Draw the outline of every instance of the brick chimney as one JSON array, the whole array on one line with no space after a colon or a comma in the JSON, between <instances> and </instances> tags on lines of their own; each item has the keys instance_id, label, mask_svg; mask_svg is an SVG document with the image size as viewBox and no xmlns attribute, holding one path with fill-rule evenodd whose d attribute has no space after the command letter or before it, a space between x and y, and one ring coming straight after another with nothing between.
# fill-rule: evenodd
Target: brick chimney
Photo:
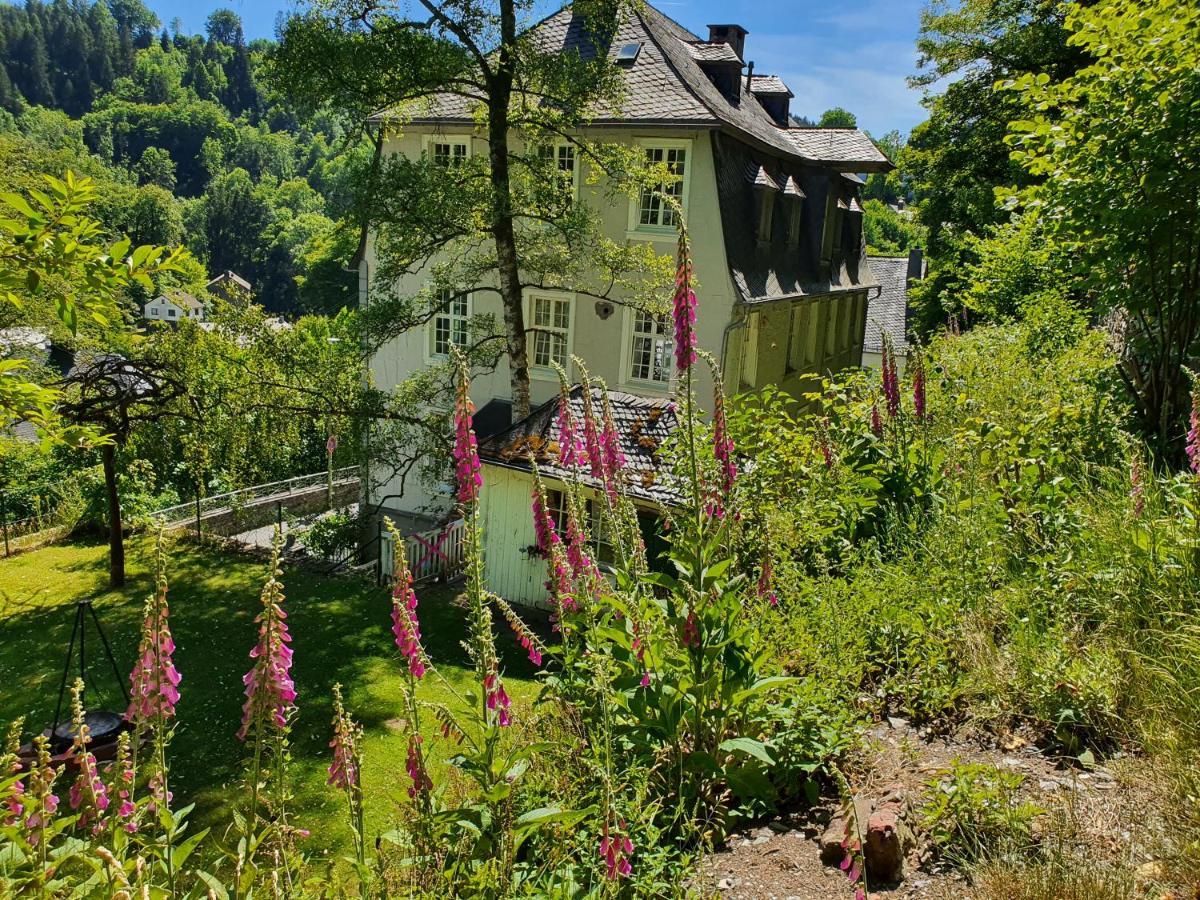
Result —
<instances>
[{"instance_id":1,"label":"brick chimney","mask_svg":"<svg viewBox=\"0 0 1200 900\"><path fill-rule=\"evenodd\" d=\"M748 34L747 30L738 24L709 24L709 43L724 43L729 45L740 59L744 59L744 53L745 39Z\"/></svg>"}]
</instances>

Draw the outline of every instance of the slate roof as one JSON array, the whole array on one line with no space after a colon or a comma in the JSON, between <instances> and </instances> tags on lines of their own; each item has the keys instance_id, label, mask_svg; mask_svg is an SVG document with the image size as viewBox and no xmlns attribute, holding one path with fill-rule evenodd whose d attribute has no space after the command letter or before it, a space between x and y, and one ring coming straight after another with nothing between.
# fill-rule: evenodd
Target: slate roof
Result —
<instances>
[{"instance_id":1,"label":"slate roof","mask_svg":"<svg viewBox=\"0 0 1200 900\"><path fill-rule=\"evenodd\" d=\"M193 296L185 292L173 292L165 296L166 299L182 309L204 309L204 304Z\"/></svg>"},{"instance_id":2,"label":"slate roof","mask_svg":"<svg viewBox=\"0 0 1200 900\"><path fill-rule=\"evenodd\" d=\"M855 129L835 128L811 128L791 127L786 133L797 153L806 158L817 162L852 167L854 171L888 171L894 167L866 134Z\"/></svg>"},{"instance_id":3,"label":"slate roof","mask_svg":"<svg viewBox=\"0 0 1200 900\"><path fill-rule=\"evenodd\" d=\"M864 351L882 352L884 335L889 335L898 354L906 354L908 346L908 275L910 262L908 257L868 256L868 264L880 286L881 290L878 296L872 296L869 300L865 326Z\"/></svg>"},{"instance_id":4,"label":"slate roof","mask_svg":"<svg viewBox=\"0 0 1200 900\"><path fill-rule=\"evenodd\" d=\"M837 128L839 134L823 143L810 139L797 141L791 129L777 125L753 94L743 91L735 101L725 96L706 74L701 62L741 62L729 46L709 44L647 3L627 8L607 51L612 59L624 44L641 43L641 50L632 64L617 66L624 94L618 108L601 106L589 116L594 124L652 124L687 127L704 127L729 131L761 148L819 165L845 166L855 171L886 171L894 168L864 133ZM533 39L546 52L578 52L582 59L595 58L596 50L582 17L568 4L532 28ZM420 124L475 124L475 111L482 99L442 93L372 117L377 121L394 117ZM756 76L754 82L767 88L787 87L774 76ZM808 129L818 134L826 130Z\"/></svg>"},{"instance_id":5,"label":"slate roof","mask_svg":"<svg viewBox=\"0 0 1200 900\"><path fill-rule=\"evenodd\" d=\"M785 95L789 97L795 97L793 93L779 77L774 75L753 75L750 80L750 89L754 94L775 95Z\"/></svg>"},{"instance_id":6,"label":"slate roof","mask_svg":"<svg viewBox=\"0 0 1200 900\"><path fill-rule=\"evenodd\" d=\"M726 62L741 64L741 59L729 44L724 42L694 41L685 41L683 42L694 59L702 63Z\"/></svg>"},{"instance_id":7,"label":"slate roof","mask_svg":"<svg viewBox=\"0 0 1200 900\"><path fill-rule=\"evenodd\" d=\"M658 450L679 424L673 401L619 392L609 392L609 401L625 462L621 469L626 491L631 497L659 506L677 505L682 499L659 469ZM531 472L529 457L532 452L542 477L562 481L574 480L576 474L558 464L558 420L561 397L557 396L535 408L527 418L480 442L479 453L484 463ZM584 396L582 387L576 384L569 393L571 411L582 432ZM581 473L577 476L584 484L600 490L603 486L589 474ZM598 415L602 407L602 396L599 388L592 388L593 407Z\"/></svg>"},{"instance_id":8,"label":"slate roof","mask_svg":"<svg viewBox=\"0 0 1200 900\"><path fill-rule=\"evenodd\" d=\"M821 264L822 222L829 190L837 191L836 203L848 210L861 185L841 178L829 178L829 173L800 163L788 162L755 150L743 142L715 135L713 141L720 215L727 260L737 298L746 303L759 303L788 298L861 290L876 284L852 235L843 242L843 251L828 273ZM772 217L772 238L762 241L751 224L759 222L758 196L763 190L752 187L760 177L770 180L778 190L782 184L786 192L776 203L801 203L801 239L799 245L785 244L789 216L780 210Z\"/></svg>"}]
</instances>

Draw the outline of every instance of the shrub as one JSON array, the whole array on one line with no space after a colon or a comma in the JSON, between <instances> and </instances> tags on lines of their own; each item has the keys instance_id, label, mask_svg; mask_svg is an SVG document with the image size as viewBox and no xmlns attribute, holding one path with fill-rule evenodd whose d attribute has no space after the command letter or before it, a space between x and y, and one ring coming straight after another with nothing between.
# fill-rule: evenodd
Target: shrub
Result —
<instances>
[{"instance_id":1,"label":"shrub","mask_svg":"<svg viewBox=\"0 0 1200 900\"><path fill-rule=\"evenodd\" d=\"M1044 811L1019 799L1018 792L1025 777L996 767L955 761L927 783L925 802L920 811L921 821L935 850L943 857L957 864L993 857L1003 851L1022 851L1028 849L1032 840L1032 821Z\"/></svg>"}]
</instances>

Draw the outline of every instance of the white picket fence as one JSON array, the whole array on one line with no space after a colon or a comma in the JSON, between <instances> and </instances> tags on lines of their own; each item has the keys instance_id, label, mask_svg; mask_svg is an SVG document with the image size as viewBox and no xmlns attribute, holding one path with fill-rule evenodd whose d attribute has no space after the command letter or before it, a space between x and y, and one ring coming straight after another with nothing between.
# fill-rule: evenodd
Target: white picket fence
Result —
<instances>
[{"instance_id":1,"label":"white picket fence","mask_svg":"<svg viewBox=\"0 0 1200 900\"><path fill-rule=\"evenodd\" d=\"M402 538L408 566L415 584L436 579L448 580L461 573L465 562L465 522L461 519L456 519L439 528L412 534ZM394 572L396 546L390 536L384 535L380 542L380 579L382 583L390 583Z\"/></svg>"}]
</instances>

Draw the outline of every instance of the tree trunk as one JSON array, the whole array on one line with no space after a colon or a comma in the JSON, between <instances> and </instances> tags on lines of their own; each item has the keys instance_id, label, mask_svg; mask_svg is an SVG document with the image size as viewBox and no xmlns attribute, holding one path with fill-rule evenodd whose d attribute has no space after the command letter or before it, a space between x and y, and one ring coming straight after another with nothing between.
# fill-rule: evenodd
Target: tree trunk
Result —
<instances>
[{"instance_id":1,"label":"tree trunk","mask_svg":"<svg viewBox=\"0 0 1200 900\"><path fill-rule=\"evenodd\" d=\"M501 41L497 66L488 80L488 130L490 173L493 198L493 218L492 229L496 250L499 288L502 300L514 421L529 415L531 405L528 358L519 262L516 243L512 204L509 162L509 108L514 80L511 48L516 38L516 20L513 0L501 0Z\"/></svg>"},{"instance_id":2,"label":"tree trunk","mask_svg":"<svg viewBox=\"0 0 1200 900\"><path fill-rule=\"evenodd\" d=\"M104 444L101 449L106 490L109 532L109 586L115 588L123 587L125 583L125 558L123 540L123 530L115 458L116 447L112 444Z\"/></svg>"}]
</instances>

